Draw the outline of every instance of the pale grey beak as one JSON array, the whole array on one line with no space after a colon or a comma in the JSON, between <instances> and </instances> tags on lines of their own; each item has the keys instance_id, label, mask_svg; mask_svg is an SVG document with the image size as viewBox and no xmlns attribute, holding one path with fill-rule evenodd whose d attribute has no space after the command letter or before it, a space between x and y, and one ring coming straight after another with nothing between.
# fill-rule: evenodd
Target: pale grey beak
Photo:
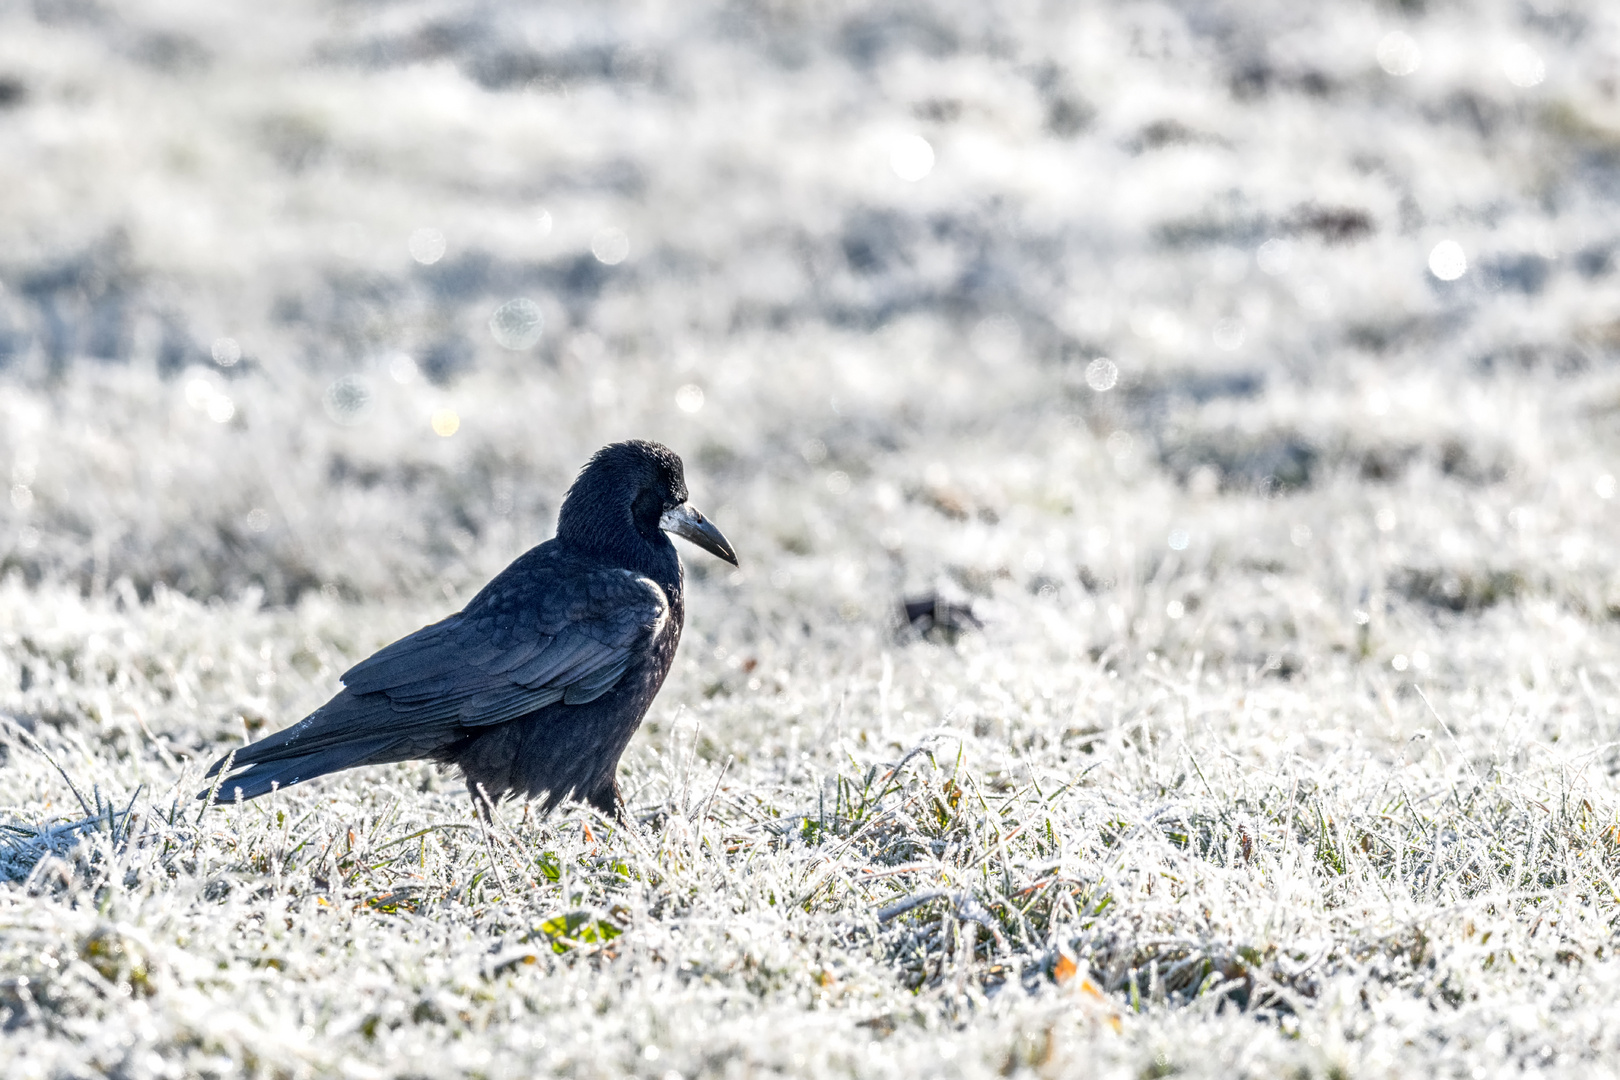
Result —
<instances>
[{"instance_id":1,"label":"pale grey beak","mask_svg":"<svg viewBox=\"0 0 1620 1080\"><path fill-rule=\"evenodd\" d=\"M736 566L738 562L735 553L722 533L698 511L685 503L681 503L664 511L660 521L660 528L695 544L706 551Z\"/></svg>"}]
</instances>

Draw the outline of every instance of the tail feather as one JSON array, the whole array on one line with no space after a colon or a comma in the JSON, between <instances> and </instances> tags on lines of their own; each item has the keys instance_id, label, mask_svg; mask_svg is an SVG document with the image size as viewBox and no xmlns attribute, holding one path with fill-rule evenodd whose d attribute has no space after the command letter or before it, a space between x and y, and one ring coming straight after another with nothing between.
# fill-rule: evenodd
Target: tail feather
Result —
<instances>
[{"instance_id":1,"label":"tail feather","mask_svg":"<svg viewBox=\"0 0 1620 1080\"><path fill-rule=\"evenodd\" d=\"M226 803L265 794L275 786L284 787L336 771L353 767L434 756L461 735L455 722L402 724L386 694L356 694L346 689L301 721L216 760L204 776L213 778L229 765L228 778L221 784L216 801ZM197 796L207 800L207 790Z\"/></svg>"},{"instance_id":2,"label":"tail feather","mask_svg":"<svg viewBox=\"0 0 1620 1080\"><path fill-rule=\"evenodd\" d=\"M366 731L366 722L370 717L364 701L344 691L299 722L234 751L234 768L312 756L325 749L338 749L364 741L371 741L384 733L380 730ZM212 777L223 768L231 755L224 755L211 765L204 777Z\"/></svg>"},{"instance_id":3,"label":"tail feather","mask_svg":"<svg viewBox=\"0 0 1620 1080\"><path fill-rule=\"evenodd\" d=\"M248 764L220 783L215 803L232 803L238 798L246 800L265 794L278 787L283 788L336 771L364 765L389 762L401 759L394 751L400 741L394 737L385 736L362 740L297 756ZM206 800L209 791L203 791L198 797Z\"/></svg>"}]
</instances>

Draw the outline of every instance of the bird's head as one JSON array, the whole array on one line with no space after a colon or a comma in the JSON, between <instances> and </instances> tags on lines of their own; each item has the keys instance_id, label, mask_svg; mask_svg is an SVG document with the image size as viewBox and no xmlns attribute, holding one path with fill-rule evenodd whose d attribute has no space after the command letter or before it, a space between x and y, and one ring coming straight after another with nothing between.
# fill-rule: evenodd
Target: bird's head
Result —
<instances>
[{"instance_id":1,"label":"bird's head","mask_svg":"<svg viewBox=\"0 0 1620 1080\"><path fill-rule=\"evenodd\" d=\"M594 455L567 493L559 514L557 535L564 543L615 559L627 567L642 569L640 554L670 549L664 532L682 537L735 566L738 559L723 534L688 502L682 459L667 447L648 441L636 440L608 445Z\"/></svg>"}]
</instances>

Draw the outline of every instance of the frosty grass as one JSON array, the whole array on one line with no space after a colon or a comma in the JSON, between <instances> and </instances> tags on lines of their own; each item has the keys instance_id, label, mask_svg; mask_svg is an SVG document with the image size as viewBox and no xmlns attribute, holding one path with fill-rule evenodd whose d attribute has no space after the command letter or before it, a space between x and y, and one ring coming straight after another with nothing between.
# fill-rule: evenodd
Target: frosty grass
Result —
<instances>
[{"instance_id":1,"label":"frosty grass","mask_svg":"<svg viewBox=\"0 0 1620 1080\"><path fill-rule=\"evenodd\" d=\"M0 4L0 1076L133 1077L1360 1076L1614 1075L1619 1066L1620 558L1615 546L1620 298L1620 9L1609 3L738 3ZM620 768L631 822L512 806L481 828L457 779L420 764L361 769L222 810L192 800L210 759L323 703L349 663L458 606L512 557L546 537L573 471L607 440L660 438L686 457L695 501L737 545L739 572L688 549L689 617L677 666ZM905 625L900 601L933 593L940 625Z\"/></svg>"}]
</instances>

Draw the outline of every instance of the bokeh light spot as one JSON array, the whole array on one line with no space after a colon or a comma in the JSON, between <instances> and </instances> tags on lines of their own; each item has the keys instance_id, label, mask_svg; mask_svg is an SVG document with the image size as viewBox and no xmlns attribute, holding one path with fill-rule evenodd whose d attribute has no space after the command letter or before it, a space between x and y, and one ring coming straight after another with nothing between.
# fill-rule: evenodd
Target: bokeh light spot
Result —
<instances>
[{"instance_id":1,"label":"bokeh light spot","mask_svg":"<svg viewBox=\"0 0 1620 1080\"><path fill-rule=\"evenodd\" d=\"M231 398L223 394L217 394L208 401L205 412L212 421L222 424L229 422L236 415L236 408Z\"/></svg>"},{"instance_id":2,"label":"bokeh light spot","mask_svg":"<svg viewBox=\"0 0 1620 1080\"><path fill-rule=\"evenodd\" d=\"M1428 267L1435 277L1443 281L1453 281L1463 276L1467 269L1467 258L1460 244L1452 240L1443 240L1434 247L1429 256Z\"/></svg>"},{"instance_id":3,"label":"bokeh light spot","mask_svg":"<svg viewBox=\"0 0 1620 1080\"><path fill-rule=\"evenodd\" d=\"M828 457L828 451L824 441L815 438L804 441L800 448L801 455L806 463L813 466L821 464Z\"/></svg>"},{"instance_id":4,"label":"bokeh light spot","mask_svg":"<svg viewBox=\"0 0 1620 1080\"><path fill-rule=\"evenodd\" d=\"M598 230L592 237L591 248L593 255L601 262L607 265L616 265L624 261L629 253L630 244L627 234L621 229L611 227Z\"/></svg>"},{"instance_id":5,"label":"bokeh light spot","mask_svg":"<svg viewBox=\"0 0 1620 1080\"><path fill-rule=\"evenodd\" d=\"M1088 363L1085 373L1087 385L1093 390L1100 393L1110 391L1118 382L1118 367L1112 360L1105 358L1097 358Z\"/></svg>"},{"instance_id":6,"label":"bokeh light spot","mask_svg":"<svg viewBox=\"0 0 1620 1080\"><path fill-rule=\"evenodd\" d=\"M917 135L909 135L901 138L892 147L890 157L891 167L897 176L908 182L920 181L931 172L935 162L935 151L927 140Z\"/></svg>"},{"instance_id":7,"label":"bokeh light spot","mask_svg":"<svg viewBox=\"0 0 1620 1080\"><path fill-rule=\"evenodd\" d=\"M436 435L446 438L453 436L458 431L461 424L459 415L453 410L446 408L442 408L433 412L430 421L432 429Z\"/></svg>"},{"instance_id":8,"label":"bokeh light spot","mask_svg":"<svg viewBox=\"0 0 1620 1080\"><path fill-rule=\"evenodd\" d=\"M1415 73L1421 65L1422 55L1420 48L1413 38L1401 31L1394 31L1387 34L1379 41L1376 51L1376 58L1381 68L1391 76L1402 77Z\"/></svg>"},{"instance_id":9,"label":"bokeh light spot","mask_svg":"<svg viewBox=\"0 0 1620 1080\"><path fill-rule=\"evenodd\" d=\"M1183 338L1183 329L1181 321L1173 311L1158 307L1144 306L1133 312L1130 317L1130 327L1137 336L1151 340L1170 349L1178 348Z\"/></svg>"},{"instance_id":10,"label":"bokeh light spot","mask_svg":"<svg viewBox=\"0 0 1620 1080\"><path fill-rule=\"evenodd\" d=\"M835 496L840 496L847 493L851 486L851 479L847 473L840 471L834 471L828 475L825 482L828 491Z\"/></svg>"},{"instance_id":11,"label":"bokeh light spot","mask_svg":"<svg viewBox=\"0 0 1620 1080\"><path fill-rule=\"evenodd\" d=\"M226 337L221 337L214 340L211 347L211 355L216 364L222 367L232 367L241 359L242 352L239 344L234 338Z\"/></svg>"},{"instance_id":12,"label":"bokeh light spot","mask_svg":"<svg viewBox=\"0 0 1620 1080\"><path fill-rule=\"evenodd\" d=\"M1168 545L1172 550L1179 551L1185 550L1189 546L1190 536L1186 531L1177 529L1170 532L1168 538Z\"/></svg>"},{"instance_id":13,"label":"bokeh light spot","mask_svg":"<svg viewBox=\"0 0 1620 1080\"><path fill-rule=\"evenodd\" d=\"M1272 238L1261 244L1256 253L1256 265L1265 273L1272 276L1277 276L1287 273L1292 263L1292 245L1284 238Z\"/></svg>"},{"instance_id":14,"label":"bokeh light spot","mask_svg":"<svg viewBox=\"0 0 1620 1080\"><path fill-rule=\"evenodd\" d=\"M442 258L446 250L446 239L440 230L423 227L412 232L408 240L408 250L415 261L424 265L434 264Z\"/></svg>"},{"instance_id":15,"label":"bokeh light spot","mask_svg":"<svg viewBox=\"0 0 1620 1080\"><path fill-rule=\"evenodd\" d=\"M703 389L695 384L687 384L682 386L676 391L675 400L677 406L683 413L694 414L703 408L705 397Z\"/></svg>"},{"instance_id":16,"label":"bokeh light spot","mask_svg":"<svg viewBox=\"0 0 1620 1080\"><path fill-rule=\"evenodd\" d=\"M540 208L535 219L535 226L537 234L540 238L548 237L553 230L554 224L553 218L549 211Z\"/></svg>"},{"instance_id":17,"label":"bokeh light spot","mask_svg":"<svg viewBox=\"0 0 1620 1080\"><path fill-rule=\"evenodd\" d=\"M414 381L418 373L418 367L413 358L406 354L401 353L393 356L390 360L388 366L390 377L398 384L405 385Z\"/></svg>"},{"instance_id":18,"label":"bokeh light spot","mask_svg":"<svg viewBox=\"0 0 1620 1080\"><path fill-rule=\"evenodd\" d=\"M1511 45L1503 56L1502 65L1504 73L1512 85L1521 88L1529 88L1542 84L1546 75L1546 66L1541 56L1529 44L1518 42Z\"/></svg>"},{"instance_id":19,"label":"bokeh light spot","mask_svg":"<svg viewBox=\"0 0 1620 1080\"><path fill-rule=\"evenodd\" d=\"M253 533L262 533L268 530L270 522L270 515L266 509L255 507L249 511L245 518L246 529Z\"/></svg>"},{"instance_id":20,"label":"bokeh light spot","mask_svg":"<svg viewBox=\"0 0 1620 1080\"><path fill-rule=\"evenodd\" d=\"M192 408L201 411L206 411L209 403L218 392L215 381L203 375L196 375L186 380L184 387L184 395L188 405Z\"/></svg>"},{"instance_id":21,"label":"bokeh light spot","mask_svg":"<svg viewBox=\"0 0 1620 1080\"><path fill-rule=\"evenodd\" d=\"M543 333L544 322L542 314L537 304L527 299L514 299L500 306L491 316L489 326L492 334L498 344L507 349L517 351L530 348L539 341Z\"/></svg>"},{"instance_id":22,"label":"bokeh light spot","mask_svg":"<svg viewBox=\"0 0 1620 1080\"><path fill-rule=\"evenodd\" d=\"M339 424L352 425L364 419L370 412L374 399L373 393L368 383L358 375L347 375L336 380L328 388L323 396L323 405L330 418Z\"/></svg>"},{"instance_id":23,"label":"bokeh light spot","mask_svg":"<svg viewBox=\"0 0 1620 1080\"><path fill-rule=\"evenodd\" d=\"M1166 607L1166 616L1172 620L1178 620L1184 617L1185 613L1185 606L1181 600L1171 600Z\"/></svg>"},{"instance_id":24,"label":"bokeh light spot","mask_svg":"<svg viewBox=\"0 0 1620 1080\"><path fill-rule=\"evenodd\" d=\"M221 380L213 370L194 366L189 372L183 383L183 394L188 405L219 423L227 422L235 415L235 408L230 398L223 393Z\"/></svg>"},{"instance_id":25,"label":"bokeh light spot","mask_svg":"<svg viewBox=\"0 0 1620 1080\"><path fill-rule=\"evenodd\" d=\"M10 490L10 501L13 508L19 511L26 511L33 505L34 495L30 487L25 484L19 483L13 485Z\"/></svg>"}]
</instances>

